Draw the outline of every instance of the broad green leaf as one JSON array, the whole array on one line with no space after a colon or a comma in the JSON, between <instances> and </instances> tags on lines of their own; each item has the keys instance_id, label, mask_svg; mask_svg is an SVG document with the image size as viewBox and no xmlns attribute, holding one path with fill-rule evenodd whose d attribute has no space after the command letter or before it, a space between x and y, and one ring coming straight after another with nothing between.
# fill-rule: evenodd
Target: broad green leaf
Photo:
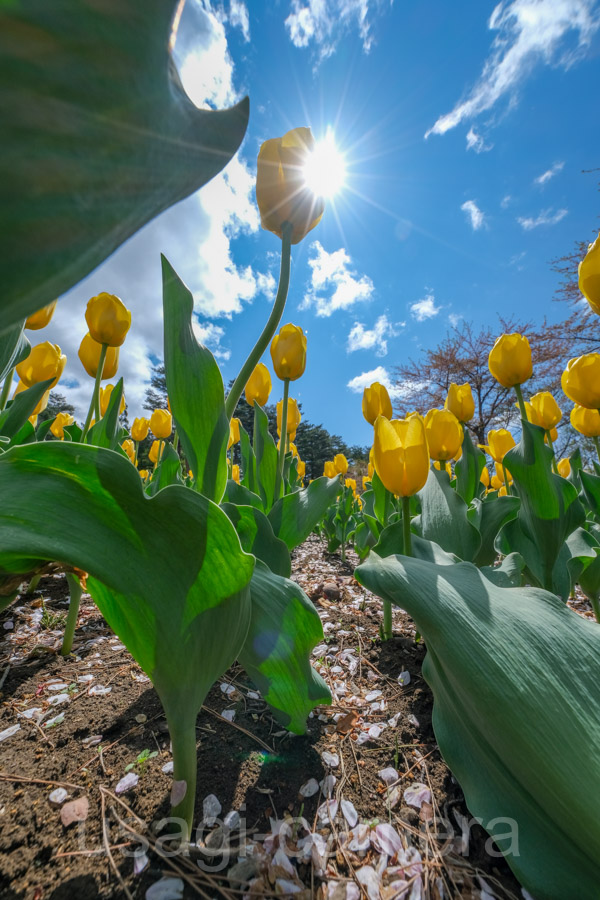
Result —
<instances>
[{"instance_id":1,"label":"broad green leaf","mask_svg":"<svg viewBox=\"0 0 600 900\"><path fill-rule=\"evenodd\" d=\"M172 412L186 459L194 474L198 492L219 503L224 493L227 476L226 450L229 434L229 422L225 412L225 401L222 377L217 363L208 348L198 343L193 331L193 297L166 259L162 256L165 366L167 388Z\"/></svg>"},{"instance_id":2,"label":"broad green leaf","mask_svg":"<svg viewBox=\"0 0 600 900\"><path fill-rule=\"evenodd\" d=\"M581 485L590 511L596 516L600 516L600 476L587 472L582 469L579 474Z\"/></svg>"},{"instance_id":3,"label":"broad green leaf","mask_svg":"<svg viewBox=\"0 0 600 900\"><path fill-rule=\"evenodd\" d=\"M469 522L467 514L467 505L451 486L447 472L432 468L425 485L418 495L421 505L421 515L414 520L414 526L423 538L438 544L446 551L457 555L462 559L471 560L477 553L482 542L478 530Z\"/></svg>"},{"instance_id":4,"label":"broad green leaf","mask_svg":"<svg viewBox=\"0 0 600 900\"><path fill-rule=\"evenodd\" d=\"M285 542L289 550L293 549L306 539L316 524L320 521L328 507L335 499L340 489L339 478L329 479L323 476L313 481L307 488L280 498L274 505L268 515L275 535Z\"/></svg>"},{"instance_id":5,"label":"broad green leaf","mask_svg":"<svg viewBox=\"0 0 600 900\"><path fill-rule=\"evenodd\" d=\"M275 442L269 431L268 416L260 406L254 401L255 420L254 441L258 486L258 492L262 499L264 510L268 513L274 502L277 468L277 450Z\"/></svg>"},{"instance_id":6,"label":"broad green leaf","mask_svg":"<svg viewBox=\"0 0 600 900\"><path fill-rule=\"evenodd\" d=\"M258 488L256 474L256 462L248 433L240 421L240 444L243 476L242 483L253 493L258 494Z\"/></svg>"},{"instance_id":7,"label":"broad green leaf","mask_svg":"<svg viewBox=\"0 0 600 900\"><path fill-rule=\"evenodd\" d=\"M354 544L357 554L361 560L366 558L371 549L375 546L376 541L366 523L361 521L357 526L354 533Z\"/></svg>"},{"instance_id":8,"label":"broad green leaf","mask_svg":"<svg viewBox=\"0 0 600 900\"><path fill-rule=\"evenodd\" d=\"M244 506L226 502L221 506L231 520L238 534L242 547L246 552L251 553L263 562L276 574L286 578L290 578L291 570L291 563L289 551L285 543L275 536L268 518L262 511L252 506Z\"/></svg>"},{"instance_id":9,"label":"broad green leaf","mask_svg":"<svg viewBox=\"0 0 600 900\"><path fill-rule=\"evenodd\" d=\"M583 468L583 464L581 456L581 451L578 446L569 459L571 468L567 480L575 486L578 491L582 490L579 475Z\"/></svg>"},{"instance_id":10,"label":"broad green leaf","mask_svg":"<svg viewBox=\"0 0 600 900\"><path fill-rule=\"evenodd\" d=\"M373 511L375 516L381 525L385 527L388 521L389 516L393 509L393 496L384 486L376 472L374 470L371 481L371 489L373 492Z\"/></svg>"},{"instance_id":11,"label":"broad green leaf","mask_svg":"<svg viewBox=\"0 0 600 900\"><path fill-rule=\"evenodd\" d=\"M123 379L121 378L115 386L111 393L108 405L105 413L99 421L95 423L86 436L86 443L99 447L116 450L120 443L122 429L119 423L119 412L123 390Z\"/></svg>"},{"instance_id":12,"label":"broad green leaf","mask_svg":"<svg viewBox=\"0 0 600 900\"><path fill-rule=\"evenodd\" d=\"M578 528L568 536L561 550L555 567L554 578L555 582L560 589L556 592L562 599L566 601L580 579L583 572L595 561L600 550L596 539L582 528Z\"/></svg>"},{"instance_id":13,"label":"broad green leaf","mask_svg":"<svg viewBox=\"0 0 600 900\"><path fill-rule=\"evenodd\" d=\"M456 490L468 505L479 493L482 487L480 479L481 473L485 464L485 455L478 447L474 445L468 427L462 424L464 436L462 446L462 455L455 465L456 477Z\"/></svg>"},{"instance_id":14,"label":"broad green leaf","mask_svg":"<svg viewBox=\"0 0 600 900\"><path fill-rule=\"evenodd\" d=\"M310 665L311 650L323 639L322 623L314 607L306 595L296 583L273 573L263 562L257 561L250 585L252 604L250 628L243 648L239 654L238 660L257 687L279 721L290 731L301 735L306 729L306 718L315 705L331 703L331 695L326 684Z\"/></svg>"},{"instance_id":15,"label":"broad green leaf","mask_svg":"<svg viewBox=\"0 0 600 900\"><path fill-rule=\"evenodd\" d=\"M491 565L496 558L497 552L495 545L496 537L504 525L517 516L520 505L520 499L511 495L497 496L488 497L482 501L477 498L473 499L467 513L469 520L479 531L481 538L481 545L473 561L477 566Z\"/></svg>"},{"instance_id":16,"label":"broad green leaf","mask_svg":"<svg viewBox=\"0 0 600 900\"><path fill-rule=\"evenodd\" d=\"M18 432L28 423L28 419L33 413L39 402L52 383L52 378L34 385L30 388L17 394L4 411L0 415L0 435L13 439L15 444L18 443ZM12 439L8 446L12 446ZM3 443L0 447L7 447Z\"/></svg>"},{"instance_id":17,"label":"broad green leaf","mask_svg":"<svg viewBox=\"0 0 600 900\"><path fill-rule=\"evenodd\" d=\"M181 467L181 462L178 453L170 442L165 442L161 455L160 462L156 465L149 482L146 487L146 493L152 497L161 490L170 485L177 484L180 479Z\"/></svg>"},{"instance_id":18,"label":"broad green leaf","mask_svg":"<svg viewBox=\"0 0 600 900\"><path fill-rule=\"evenodd\" d=\"M440 565L451 565L461 561L459 557L442 549L438 544L411 533L411 555L417 558L434 562ZM390 525L382 531L379 541L374 547L374 551L379 557L383 558L394 555L404 555L403 534L403 524L401 520Z\"/></svg>"},{"instance_id":19,"label":"broad green leaf","mask_svg":"<svg viewBox=\"0 0 600 900\"><path fill-rule=\"evenodd\" d=\"M550 593L534 588L501 588L486 579L472 564L442 566L404 557L380 559L374 552L354 573L362 585L409 612L428 647L422 671L434 694L433 726L442 754L463 789L469 810L493 836L519 880L536 899L557 900L577 896L578 900L597 900L600 880L600 828L597 812L600 777L600 628L570 610ZM511 819L518 832L518 847L506 837ZM577 765L565 765L564 760L577 760Z\"/></svg>"},{"instance_id":20,"label":"broad green leaf","mask_svg":"<svg viewBox=\"0 0 600 900\"><path fill-rule=\"evenodd\" d=\"M592 601L594 607L594 611L597 616L600 611L598 605L598 601L600 597L600 545L597 549L597 556L580 574L578 579L579 585L584 594ZM600 543L600 526L593 524L590 528L590 533L596 541L596 543Z\"/></svg>"},{"instance_id":21,"label":"broad green leaf","mask_svg":"<svg viewBox=\"0 0 600 900\"><path fill-rule=\"evenodd\" d=\"M0 388L5 378L13 369L16 365L28 356L31 348L30 342L25 335L23 330L24 322L18 322L7 330L4 334L0 334Z\"/></svg>"},{"instance_id":22,"label":"broad green leaf","mask_svg":"<svg viewBox=\"0 0 600 900\"><path fill-rule=\"evenodd\" d=\"M522 574L525 566L525 562L519 553L513 552L504 558L500 565L492 567L488 565L480 567L481 573L487 578L499 586L507 588L520 586L522 581Z\"/></svg>"},{"instance_id":23,"label":"broad green leaf","mask_svg":"<svg viewBox=\"0 0 600 900\"><path fill-rule=\"evenodd\" d=\"M2 239L0 333L70 289L152 218L198 189L223 168L239 148L248 122L248 99L227 111L197 109L183 90L170 55L177 1L169 0L122 0L117 4L62 0L58 11L54 4L31 0L20 0L0 5L0 81L3 86L0 106L3 129L0 150L0 180L4 186L0 217Z\"/></svg>"},{"instance_id":24,"label":"broad green leaf","mask_svg":"<svg viewBox=\"0 0 600 900\"><path fill-rule=\"evenodd\" d=\"M233 479L229 479L226 484L226 487L224 499L233 504L240 506L252 506L263 512L262 499L243 485L238 483Z\"/></svg>"}]
</instances>

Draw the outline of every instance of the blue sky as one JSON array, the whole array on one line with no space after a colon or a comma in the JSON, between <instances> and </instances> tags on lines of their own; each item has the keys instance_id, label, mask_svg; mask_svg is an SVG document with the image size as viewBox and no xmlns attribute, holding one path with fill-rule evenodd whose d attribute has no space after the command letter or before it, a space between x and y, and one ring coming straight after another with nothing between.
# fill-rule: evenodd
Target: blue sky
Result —
<instances>
[{"instance_id":1,"label":"blue sky","mask_svg":"<svg viewBox=\"0 0 600 900\"><path fill-rule=\"evenodd\" d=\"M417 356L464 318L478 325L496 322L497 312L541 322L544 316L557 321L567 310L551 300L559 279L550 269L549 260L571 250L575 240L593 239L599 216L598 175L581 173L599 165L600 131L597 91L600 75L600 4L594 0L515 0L498 4L467 0L412 4L380 0L227 0L221 4L188 0L175 53L186 89L198 105L226 106L247 93L251 103L250 125L239 155L209 185L150 224L63 298L44 337L59 342L70 358L61 387L83 415L92 387L76 356L86 327L83 316L88 297L103 290L118 294L133 313L133 327L120 355L131 419L140 414L152 357L163 355L159 253L163 251L195 294L199 334L217 354L226 381L234 376L269 314L278 275L280 239L260 229L254 194L256 159L261 142L299 125L310 125L317 140L331 127L346 159L346 185L327 206L321 224L293 249L292 281L284 319L302 326L309 338L306 375L292 386L306 416L353 443L370 444L372 431L361 415L362 386L393 377L393 365Z\"/></svg>"}]
</instances>

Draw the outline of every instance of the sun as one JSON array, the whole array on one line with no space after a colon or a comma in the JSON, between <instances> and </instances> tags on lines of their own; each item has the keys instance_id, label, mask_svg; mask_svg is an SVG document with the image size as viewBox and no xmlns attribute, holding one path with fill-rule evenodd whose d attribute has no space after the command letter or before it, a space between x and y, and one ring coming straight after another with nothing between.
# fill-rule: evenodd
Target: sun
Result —
<instances>
[{"instance_id":1,"label":"sun","mask_svg":"<svg viewBox=\"0 0 600 900\"><path fill-rule=\"evenodd\" d=\"M304 166L304 175L306 185L315 195L325 197L333 197L344 185L346 173L344 157L335 144L335 139L332 131L328 129L324 138L316 143L314 148Z\"/></svg>"}]
</instances>

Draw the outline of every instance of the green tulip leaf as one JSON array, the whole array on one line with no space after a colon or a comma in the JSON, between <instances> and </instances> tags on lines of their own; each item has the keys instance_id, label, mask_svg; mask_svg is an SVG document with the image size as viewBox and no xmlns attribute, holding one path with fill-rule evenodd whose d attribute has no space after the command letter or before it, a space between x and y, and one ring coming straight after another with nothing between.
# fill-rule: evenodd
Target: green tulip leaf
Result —
<instances>
[{"instance_id":1,"label":"green tulip leaf","mask_svg":"<svg viewBox=\"0 0 600 900\"><path fill-rule=\"evenodd\" d=\"M7 330L4 334L0 334L0 385L16 365L17 365L29 355L31 348L30 343L24 333L24 322L18 322Z\"/></svg>"},{"instance_id":2,"label":"green tulip leaf","mask_svg":"<svg viewBox=\"0 0 600 900\"><path fill-rule=\"evenodd\" d=\"M303 542L322 518L327 509L337 496L340 490L339 478L332 478L320 477L312 482L306 489L286 495L277 501L269 512L268 516L275 535L285 542L290 551Z\"/></svg>"},{"instance_id":3,"label":"green tulip leaf","mask_svg":"<svg viewBox=\"0 0 600 900\"><path fill-rule=\"evenodd\" d=\"M376 540L373 536L370 529L365 522L360 522L357 526L354 533L354 546L357 554L361 560L365 559L376 544Z\"/></svg>"},{"instance_id":4,"label":"green tulip leaf","mask_svg":"<svg viewBox=\"0 0 600 900\"><path fill-rule=\"evenodd\" d=\"M53 378L38 383L16 395L7 408L0 413L0 435L11 439L9 444L0 444L0 448L6 448L23 442L23 436L20 429L26 428L26 433L35 433L33 427L28 421L29 417L33 414L36 407L52 383ZM26 426L31 426L28 430Z\"/></svg>"},{"instance_id":5,"label":"green tulip leaf","mask_svg":"<svg viewBox=\"0 0 600 900\"><path fill-rule=\"evenodd\" d=\"M581 451L578 446L569 458L570 466L570 471L567 480L575 486L578 491L581 491L580 473L583 469L583 463L581 455Z\"/></svg>"},{"instance_id":6,"label":"green tulip leaf","mask_svg":"<svg viewBox=\"0 0 600 900\"><path fill-rule=\"evenodd\" d=\"M493 567L488 565L482 566L480 568L481 573L489 580L501 587L509 588L521 586L525 562L519 553L514 552L506 556L499 565Z\"/></svg>"},{"instance_id":7,"label":"green tulip leaf","mask_svg":"<svg viewBox=\"0 0 600 900\"><path fill-rule=\"evenodd\" d=\"M479 531L481 538L481 545L473 561L477 566L489 566L495 561L497 554L495 543L497 535L506 523L517 517L520 504L519 498L510 495L496 496L481 500L477 498L473 499L467 513L469 520Z\"/></svg>"},{"instance_id":8,"label":"green tulip leaf","mask_svg":"<svg viewBox=\"0 0 600 900\"><path fill-rule=\"evenodd\" d=\"M259 494L256 473L256 461L249 436L241 421L239 426L240 434L240 445L243 477L242 484L255 494Z\"/></svg>"},{"instance_id":9,"label":"green tulip leaf","mask_svg":"<svg viewBox=\"0 0 600 900\"><path fill-rule=\"evenodd\" d=\"M455 464L456 480L456 490L468 505L479 493L483 486L480 480L481 473L485 465L485 454L473 443L468 426L462 425L463 431L462 455Z\"/></svg>"},{"instance_id":10,"label":"green tulip leaf","mask_svg":"<svg viewBox=\"0 0 600 900\"><path fill-rule=\"evenodd\" d=\"M275 442L269 430L268 416L260 406L254 401L255 418L254 423L254 447L256 459L256 467L258 486L258 492L261 498L265 512L269 513L274 501L277 474L277 467L278 455Z\"/></svg>"},{"instance_id":11,"label":"green tulip leaf","mask_svg":"<svg viewBox=\"0 0 600 900\"><path fill-rule=\"evenodd\" d=\"M600 476L589 473L582 469L579 473L581 485L588 507L594 516L600 516Z\"/></svg>"},{"instance_id":12,"label":"green tulip leaf","mask_svg":"<svg viewBox=\"0 0 600 900\"><path fill-rule=\"evenodd\" d=\"M268 518L262 511L252 506L237 505L225 502L221 506L232 522L238 534L242 547L246 552L251 553L263 562L276 574L286 578L290 578L291 570L291 563L289 551L285 543L275 536Z\"/></svg>"},{"instance_id":13,"label":"green tulip leaf","mask_svg":"<svg viewBox=\"0 0 600 900\"><path fill-rule=\"evenodd\" d=\"M224 112L196 108L183 90L170 55L177 0L145 0L142 9L136 0L122 0L117 4L62 0L60 10L42 0L21 0L0 5L0 78L3 88L0 104L3 131L0 152L0 181L3 185L0 227L3 238L1 277L3 297L0 309L0 333L70 289L108 257L122 243L162 211L191 194L219 172L237 151L248 124L248 99Z\"/></svg>"},{"instance_id":14,"label":"green tulip leaf","mask_svg":"<svg viewBox=\"0 0 600 900\"><path fill-rule=\"evenodd\" d=\"M220 370L210 350L197 342L193 329L193 296L166 259L162 256L165 370L168 395L184 454L194 475L198 492L218 503L222 499L227 478L226 448L229 436L229 422L225 412L225 402L223 382Z\"/></svg>"},{"instance_id":15,"label":"green tulip leaf","mask_svg":"<svg viewBox=\"0 0 600 900\"><path fill-rule=\"evenodd\" d=\"M553 594L534 588L502 588L490 582L469 562L447 567L399 556L382 559L373 553L354 573L361 584L410 613L428 648L422 671L434 694L433 727L443 756L462 787L469 810L493 836L519 881L539 900L563 900L576 895L581 900L596 900L600 881L600 828L597 812L600 777L600 628L563 605ZM564 760L577 760L577 765L563 765Z\"/></svg>"},{"instance_id":16,"label":"green tulip leaf","mask_svg":"<svg viewBox=\"0 0 600 900\"><path fill-rule=\"evenodd\" d=\"M314 607L297 583L273 573L260 559L256 564L250 587L252 600L252 610L250 626L244 646L239 655L238 660L272 709L274 715L288 730L298 734L305 733L308 713L317 705L331 704L331 695L326 684L310 665L310 656L313 649L323 638L322 624Z\"/></svg>"},{"instance_id":17,"label":"green tulip leaf","mask_svg":"<svg viewBox=\"0 0 600 900\"><path fill-rule=\"evenodd\" d=\"M178 453L170 442L164 442L161 454L160 462L156 465L151 478L146 487L146 492L149 496L153 496L166 487L174 484L181 483L180 477L181 471L181 462Z\"/></svg>"},{"instance_id":18,"label":"green tulip leaf","mask_svg":"<svg viewBox=\"0 0 600 900\"><path fill-rule=\"evenodd\" d=\"M122 430L119 421L119 413L123 391L123 379L121 378L115 386L110 395L109 402L105 413L99 421L95 423L89 431L86 437L86 443L99 447L116 450L120 443Z\"/></svg>"},{"instance_id":19,"label":"green tulip leaf","mask_svg":"<svg viewBox=\"0 0 600 900\"><path fill-rule=\"evenodd\" d=\"M600 623L600 608L598 604L600 597L600 546L596 548L597 556L583 570L580 574L578 579L579 585L584 594L589 598L593 605L595 614L598 622ZM590 534L595 540L598 545L600 542L600 526L593 524L590 528Z\"/></svg>"},{"instance_id":20,"label":"green tulip leaf","mask_svg":"<svg viewBox=\"0 0 600 900\"><path fill-rule=\"evenodd\" d=\"M462 559L471 560L480 549L481 541L479 533L469 520L467 505L463 499L451 486L447 472L432 468L425 485L418 494L421 505L421 514L413 520L413 525L423 538L438 544L447 552L455 554Z\"/></svg>"},{"instance_id":21,"label":"green tulip leaf","mask_svg":"<svg viewBox=\"0 0 600 900\"><path fill-rule=\"evenodd\" d=\"M262 499L243 485L238 483L232 478L227 481L224 499L228 502L240 506L251 506L262 512L263 510Z\"/></svg>"}]
</instances>

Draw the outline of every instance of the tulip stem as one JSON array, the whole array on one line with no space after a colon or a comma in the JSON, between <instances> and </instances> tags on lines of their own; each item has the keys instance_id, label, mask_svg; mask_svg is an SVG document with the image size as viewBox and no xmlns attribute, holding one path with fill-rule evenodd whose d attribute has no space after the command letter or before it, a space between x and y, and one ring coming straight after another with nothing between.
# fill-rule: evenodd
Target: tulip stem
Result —
<instances>
[{"instance_id":1,"label":"tulip stem","mask_svg":"<svg viewBox=\"0 0 600 900\"><path fill-rule=\"evenodd\" d=\"M518 402L522 420L524 421L528 421L526 409L520 384L516 384L514 387Z\"/></svg>"},{"instance_id":2,"label":"tulip stem","mask_svg":"<svg viewBox=\"0 0 600 900\"><path fill-rule=\"evenodd\" d=\"M290 274L292 223L284 222L282 228L282 249L279 282L276 298L269 318L263 331L235 380L226 400L225 406L227 417L231 419L247 382L255 367L272 338L282 317L287 298Z\"/></svg>"},{"instance_id":3,"label":"tulip stem","mask_svg":"<svg viewBox=\"0 0 600 900\"><path fill-rule=\"evenodd\" d=\"M134 465L137 469L138 458L139 448L139 441L135 441L135 450L134 461Z\"/></svg>"},{"instance_id":4,"label":"tulip stem","mask_svg":"<svg viewBox=\"0 0 600 900\"><path fill-rule=\"evenodd\" d=\"M593 440L597 453L599 459L600 461L600 441L598 436L593 436Z\"/></svg>"},{"instance_id":5,"label":"tulip stem","mask_svg":"<svg viewBox=\"0 0 600 900\"><path fill-rule=\"evenodd\" d=\"M0 396L0 413L4 410L9 397L10 391L12 384L14 376L15 368L10 369L6 376Z\"/></svg>"},{"instance_id":6,"label":"tulip stem","mask_svg":"<svg viewBox=\"0 0 600 900\"><path fill-rule=\"evenodd\" d=\"M84 442L88 433L93 413L96 409L96 421L99 421L99 393L106 356L108 348L108 344L102 343L101 348L95 381L93 394L81 438L81 442Z\"/></svg>"},{"instance_id":7,"label":"tulip stem","mask_svg":"<svg viewBox=\"0 0 600 900\"><path fill-rule=\"evenodd\" d=\"M596 620L600 625L600 603L597 597L591 597L590 595L590 600Z\"/></svg>"},{"instance_id":8,"label":"tulip stem","mask_svg":"<svg viewBox=\"0 0 600 900\"><path fill-rule=\"evenodd\" d=\"M553 473L557 475L559 474L552 440L550 430L546 430L546 436L549 447L552 453L551 464Z\"/></svg>"},{"instance_id":9,"label":"tulip stem","mask_svg":"<svg viewBox=\"0 0 600 900\"><path fill-rule=\"evenodd\" d=\"M282 403L281 427L280 432L279 451L275 492L275 496L279 499L280 491L284 494L283 485L283 475L287 438L287 421L288 405L289 387L290 379L284 379L284 387Z\"/></svg>"},{"instance_id":10,"label":"tulip stem","mask_svg":"<svg viewBox=\"0 0 600 900\"><path fill-rule=\"evenodd\" d=\"M403 534L404 544L404 555L409 557L412 556L411 524L410 509L410 496L403 496L402 499Z\"/></svg>"},{"instance_id":11,"label":"tulip stem","mask_svg":"<svg viewBox=\"0 0 600 900\"><path fill-rule=\"evenodd\" d=\"M71 573L66 573L66 577L69 585L70 595L69 608L63 638L62 646L60 651L62 656L68 656L72 650L73 638L77 622L82 592L81 582L77 576Z\"/></svg>"}]
</instances>

